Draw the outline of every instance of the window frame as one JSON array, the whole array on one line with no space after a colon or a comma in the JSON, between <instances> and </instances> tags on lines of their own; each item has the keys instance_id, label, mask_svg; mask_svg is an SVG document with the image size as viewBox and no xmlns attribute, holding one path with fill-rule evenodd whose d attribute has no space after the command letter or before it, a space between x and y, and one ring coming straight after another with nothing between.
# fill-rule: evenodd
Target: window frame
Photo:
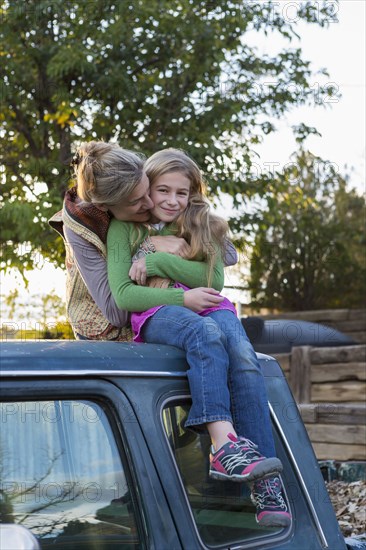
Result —
<instances>
[{"instance_id":1,"label":"window frame","mask_svg":"<svg viewBox=\"0 0 366 550\"><path fill-rule=\"evenodd\" d=\"M199 543L201 548L207 550L223 550L229 548L245 549L249 550L265 546L271 547L272 542L274 547L284 542L288 542L294 534L294 518L292 521L290 527L276 534L266 536L256 539L243 540L239 542L227 541L226 543L209 546L202 538L199 532L184 484L171 446L164 426L163 415L163 411L170 404L174 403L178 406L191 403L191 395L188 393L177 393L173 395L171 394L162 396L158 404L158 414L160 422L160 428L163 433L165 442L174 467L175 472L182 492L188 513L191 519L191 524L197 539L197 543ZM287 453L287 445L282 439L282 432L278 432L278 420L272 407L270 407L270 411L272 426L277 432L278 437L281 441L283 450ZM291 463L293 456L292 454L288 456ZM290 506L290 511L294 512L294 506Z\"/></svg>"},{"instance_id":2,"label":"window frame","mask_svg":"<svg viewBox=\"0 0 366 550\"><path fill-rule=\"evenodd\" d=\"M131 500L139 543L139 548L146 549L151 546L151 535L147 527L148 523L146 515L145 504L141 498L141 492L138 488L139 484L135 469L126 455L132 455L127 435L128 425L133 419L134 430L140 426L129 401L125 393L109 381L97 379L79 380L80 384L75 384L75 379L49 380L37 379L36 381L32 380L29 385L23 380L2 380L0 394L1 403L60 401L89 401L101 408L104 413L109 426L109 433L106 434L108 438L113 437L131 496ZM124 423L124 418L128 418L128 422Z\"/></svg>"}]
</instances>

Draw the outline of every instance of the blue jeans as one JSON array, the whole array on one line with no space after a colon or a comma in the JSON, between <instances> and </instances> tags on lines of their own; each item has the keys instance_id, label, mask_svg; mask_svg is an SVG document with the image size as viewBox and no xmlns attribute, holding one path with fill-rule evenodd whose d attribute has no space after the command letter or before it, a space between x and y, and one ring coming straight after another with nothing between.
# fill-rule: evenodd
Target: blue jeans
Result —
<instances>
[{"instance_id":1,"label":"blue jeans","mask_svg":"<svg viewBox=\"0 0 366 550\"><path fill-rule=\"evenodd\" d=\"M275 451L263 374L255 353L239 319L231 312L227 310L214 311L206 316L201 316L184 307L174 306L164 306L148 319L141 332L145 342L173 345L185 351L190 368L187 373L192 397L192 406L185 426L198 427L209 422L226 420L232 422L238 435L248 438L258 445L260 451L264 456L271 457L275 456Z\"/></svg>"}]
</instances>

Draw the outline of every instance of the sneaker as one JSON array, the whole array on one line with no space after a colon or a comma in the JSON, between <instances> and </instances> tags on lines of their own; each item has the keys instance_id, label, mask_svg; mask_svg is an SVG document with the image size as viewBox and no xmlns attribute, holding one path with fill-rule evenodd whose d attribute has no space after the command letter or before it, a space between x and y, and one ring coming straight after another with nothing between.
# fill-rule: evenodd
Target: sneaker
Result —
<instances>
[{"instance_id":1,"label":"sneaker","mask_svg":"<svg viewBox=\"0 0 366 550\"><path fill-rule=\"evenodd\" d=\"M281 493L282 486L279 477L271 477L273 478L255 481L253 485L251 499L256 508L256 520L259 525L269 527L286 527L290 525L292 517L288 510L285 500Z\"/></svg>"},{"instance_id":2,"label":"sneaker","mask_svg":"<svg viewBox=\"0 0 366 550\"><path fill-rule=\"evenodd\" d=\"M267 477L276 475L282 471L282 464L280 460L276 458L267 458L263 456L256 450L257 446L249 440L244 438L237 438L232 434L228 434L229 442L225 444L216 452L211 448L209 476L215 479L224 480L228 480L240 482L244 481L249 482Z\"/></svg>"}]
</instances>

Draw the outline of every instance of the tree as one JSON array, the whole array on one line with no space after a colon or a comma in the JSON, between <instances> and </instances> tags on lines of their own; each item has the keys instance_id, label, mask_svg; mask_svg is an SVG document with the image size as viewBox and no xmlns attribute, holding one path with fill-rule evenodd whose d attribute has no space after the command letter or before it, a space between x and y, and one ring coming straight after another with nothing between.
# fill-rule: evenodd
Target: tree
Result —
<instances>
[{"instance_id":1,"label":"tree","mask_svg":"<svg viewBox=\"0 0 366 550\"><path fill-rule=\"evenodd\" d=\"M17 338L48 339L74 339L73 331L70 324L66 319L66 307L63 299L52 290L49 294L42 294L30 300L28 297L21 297L18 289L16 288L7 295L1 295L3 307L3 319L7 319L10 321L3 323L2 329L5 337Z\"/></svg>"},{"instance_id":2,"label":"tree","mask_svg":"<svg viewBox=\"0 0 366 550\"><path fill-rule=\"evenodd\" d=\"M246 217L241 223L250 223L255 234L251 260L251 270L249 284L254 306L288 311L338 307L361 307L366 291L366 268L364 224L365 220L365 200L353 190L347 191L347 177L340 174L334 164L324 161L308 152L301 150L283 172L276 175L265 199L265 205L254 215Z\"/></svg>"},{"instance_id":3,"label":"tree","mask_svg":"<svg viewBox=\"0 0 366 550\"><path fill-rule=\"evenodd\" d=\"M2 172L2 268L16 267L23 273L37 264L37 258L47 258L54 263L62 264L63 246L47 225L47 220L61 205L64 192L70 183L70 162L75 145L85 139L118 140L123 146L150 154L160 148L173 145L189 151L210 175L210 187L213 194L222 190L235 196L243 191L242 182L244 170L251 164L251 149L263 134L274 131L273 117L280 117L293 106L311 101L314 91L310 85L313 74L308 62L303 60L300 48L285 48L274 56L260 56L245 40L246 32L279 33L290 42L297 37L294 20L324 26L336 18L336 2L296 2L296 17L289 17L279 2L233 1L152 0L148 2L137 0L24 0L20 2L5 0L2 10L2 56L1 75L3 79L1 129L4 144L1 158ZM320 104L324 95L332 94L334 90L319 87L317 100Z\"/></svg>"}]
</instances>

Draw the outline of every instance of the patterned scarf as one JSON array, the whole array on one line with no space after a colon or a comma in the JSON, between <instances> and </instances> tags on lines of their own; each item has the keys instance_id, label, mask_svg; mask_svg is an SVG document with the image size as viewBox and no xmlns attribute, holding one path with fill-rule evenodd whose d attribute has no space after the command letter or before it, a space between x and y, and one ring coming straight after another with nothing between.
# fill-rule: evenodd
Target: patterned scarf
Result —
<instances>
[{"instance_id":1,"label":"patterned scarf","mask_svg":"<svg viewBox=\"0 0 366 550\"><path fill-rule=\"evenodd\" d=\"M106 243L108 229L111 219L111 217L108 212L104 212L91 203L81 201L77 195L77 188L75 185L65 193L64 207L68 215L77 222L82 224L82 225L95 233L103 243Z\"/></svg>"}]
</instances>

